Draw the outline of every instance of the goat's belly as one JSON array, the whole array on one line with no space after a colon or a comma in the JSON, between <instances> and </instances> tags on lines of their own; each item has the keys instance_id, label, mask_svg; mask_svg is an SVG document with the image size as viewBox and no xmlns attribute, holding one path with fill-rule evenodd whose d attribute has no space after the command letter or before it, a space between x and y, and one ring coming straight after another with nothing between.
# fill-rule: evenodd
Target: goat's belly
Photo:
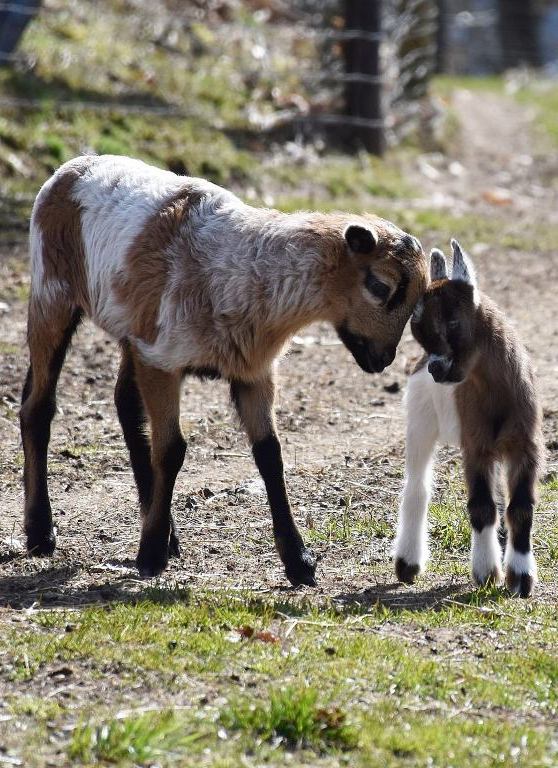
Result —
<instances>
[{"instance_id":1,"label":"goat's belly","mask_svg":"<svg viewBox=\"0 0 558 768\"><path fill-rule=\"evenodd\" d=\"M446 384L438 384L432 380L432 396L435 410L437 415L439 431L439 436L438 441L441 443L459 447L461 442L461 431L455 396L456 385Z\"/></svg>"}]
</instances>

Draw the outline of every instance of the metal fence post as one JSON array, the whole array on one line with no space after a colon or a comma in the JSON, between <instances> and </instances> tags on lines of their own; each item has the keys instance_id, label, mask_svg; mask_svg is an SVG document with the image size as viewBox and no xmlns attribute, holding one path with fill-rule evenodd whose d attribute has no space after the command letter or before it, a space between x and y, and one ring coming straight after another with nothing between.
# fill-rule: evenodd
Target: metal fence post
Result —
<instances>
[{"instance_id":1,"label":"metal fence post","mask_svg":"<svg viewBox=\"0 0 558 768\"><path fill-rule=\"evenodd\" d=\"M540 55L536 31L536 20L535 3L531 0L499 0L500 29L503 57L503 67L506 69L522 65L540 66Z\"/></svg>"},{"instance_id":2,"label":"metal fence post","mask_svg":"<svg viewBox=\"0 0 558 768\"><path fill-rule=\"evenodd\" d=\"M351 128L350 143L363 146L367 150L378 155L383 154L385 147L382 100L382 78L380 55L382 0L344 0L346 41L344 51L346 75L345 106Z\"/></svg>"},{"instance_id":3,"label":"metal fence post","mask_svg":"<svg viewBox=\"0 0 558 768\"><path fill-rule=\"evenodd\" d=\"M3 60L8 60L15 50L28 24L38 11L41 4L41 0L10 0L10 2L5 4L6 8L0 11L0 65Z\"/></svg>"}]
</instances>

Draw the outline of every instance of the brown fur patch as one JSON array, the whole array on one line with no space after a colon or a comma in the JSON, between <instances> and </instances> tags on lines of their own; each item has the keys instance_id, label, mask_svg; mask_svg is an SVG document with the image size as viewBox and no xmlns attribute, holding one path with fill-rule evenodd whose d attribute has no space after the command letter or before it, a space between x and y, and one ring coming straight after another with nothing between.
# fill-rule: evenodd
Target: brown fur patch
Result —
<instances>
[{"instance_id":1,"label":"brown fur patch","mask_svg":"<svg viewBox=\"0 0 558 768\"><path fill-rule=\"evenodd\" d=\"M501 312L487 297L483 297L479 307L474 307L470 287L460 282L441 280L431 284L424 297L424 309L420 322L411 324L413 334L429 354L449 355L462 377L455 391L456 403L461 426L462 446L466 455L477 458L480 465L493 461L507 460L520 469L526 463L535 468L540 467L542 452L541 415L532 367L525 350ZM449 318L459 325L452 331L448 326ZM426 365L428 354L420 362L416 370Z\"/></svg>"},{"instance_id":2,"label":"brown fur patch","mask_svg":"<svg viewBox=\"0 0 558 768\"><path fill-rule=\"evenodd\" d=\"M512 329L494 304L485 298L477 312L477 318L474 328L475 341L471 348L478 350L479 355L465 381L456 387L456 403L462 427L463 443L471 443L476 453L483 453L498 460L509 459L515 464L527 462L536 468L541 465L542 455L541 413L531 365L527 355Z\"/></svg>"},{"instance_id":3,"label":"brown fur patch","mask_svg":"<svg viewBox=\"0 0 558 768\"><path fill-rule=\"evenodd\" d=\"M34 219L42 234L42 257L45 278L54 280L69 285L72 303L82 308L85 312L90 313L90 305L88 293L80 210L79 204L72 199L72 193L75 182L88 171L97 158L93 156L83 156L67 165L64 171L58 174L56 180L35 210Z\"/></svg>"},{"instance_id":4,"label":"brown fur patch","mask_svg":"<svg viewBox=\"0 0 558 768\"><path fill-rule=\"evenodd\" d=\"M169 270L167 251L172 244L180 235L180 228L192 206L199 202L202 195L190 192L186 181L184 188L172 195L147 222L128 250L125 260L126 266L125 272L114 279L113 287L119 301L127 308L131 333L135 336L149 343L153 343L158 335L157 321L161 299L167 281Z\"/></svg>"}]
</instances>

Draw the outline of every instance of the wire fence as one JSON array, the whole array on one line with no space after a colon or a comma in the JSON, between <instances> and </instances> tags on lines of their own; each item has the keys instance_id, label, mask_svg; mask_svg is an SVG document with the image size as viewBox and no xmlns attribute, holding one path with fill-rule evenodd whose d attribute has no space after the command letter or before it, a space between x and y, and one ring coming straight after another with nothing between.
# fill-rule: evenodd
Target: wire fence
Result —
<instances>
[{"instance_id":1,"label":"wire fence","mask_svg":"<svg viewBox=\"0 0 558 768\"><path fill-rule=\"evenodd\" d=\"M115 40L123 22L143 37L146 29L154 31L155 43L172 58L176 53L175 36L195 37L201 25L215 38L215 57L223 56L240 43L254 57L249 66L255 89L267 79L280 89L287 82L291 91L289 102L261 112L248 106L243 114L232 119L203 111L184 94L177 93L172 103L154 104L146 91L144 101L113 98L101 99L57 96L54 100L60 109L152 114L152 116L208 119L219 128L251 128L263 132L290 125L301 134L313 132L320 126L345 141L365 144L366 129L382 135L377 147L396 143L416 127L431 74L437 70L471 73L497 71L502 65L502 38L507 36L507 56L522 54L513 48L512 26L524 20L501 15L506 5L496 0L300 0L244 0L245 14L238 14L239 0L195 0L185 3L174 0L131 0L122 3L127 13L113 16ZM57 0L42 2L36 23L55 24L80 14L80 7L107 12L92 0L68 3ZM16 19L27 21L37 15L38 0L0 1L0 42L3 18L9 29ZM43 107L50 97L0 93L0 108L32 110ZM31 49L3 52L0 44L0 64L34 68L38 55ZM280 48L284 60L272 73L274 55Z\"/></svg>"},{"instance_id":2,"label":"wire fence","mask_svg":"<svg viewBox=\"0 0 558 768\"><path fill-rule=\"evenodd\" d=\"M371 0L368 4L377 8L376 29L347 26L349 11L356 0L327 0L321 3L305 0L289 3L272 0L253 4L253 18L227 18L226 3L218 2L167 4L160 2L161 20L158 44L167 50L171 58L175 55L172 42L176 35L195 35L201 24L217 41L216 57L225 53L218 43L225 40L228 50L239 44L251 52L254 89L267 80L280 89L287 83L290 90L288 102L260 111L247 106L245 112L232 119L205 111L183 94L177 94L172 103L153 104L147 92L145 100L135 103L119 98L81 98L77 95L27 95L0 93L0 109L35 110L49 104L63 111L87 111L129 114L140 113L163 117L195 118L210 120L213 127L265 131L290 128L295 134L305 136L321 129L329 137L366 146L366 131L373 131L382 136L378 146L395 143L410 130L420 110L418 104L425 94L427 80L434 69L437 3L433 0ZM157 15L157 4L130 2L126 20L142 35ZM78 11L77 6L52 1L42 4L36 24L56 25ZM7 66L35 68L39 54L25 46L23 50L0 54L0 59ZM19 5L13 2L2 2L0 12L34 16L37 7L32 3ZM361 69L348 67L348 52L359 46L369 46ZM375 108L349 109L350 92L359 94L362 101L375 100ZM278 48L284 60L276 72L271 72ZM115 18L114 34L117 39L119 20Z\"/></svg>"}]
</instances>

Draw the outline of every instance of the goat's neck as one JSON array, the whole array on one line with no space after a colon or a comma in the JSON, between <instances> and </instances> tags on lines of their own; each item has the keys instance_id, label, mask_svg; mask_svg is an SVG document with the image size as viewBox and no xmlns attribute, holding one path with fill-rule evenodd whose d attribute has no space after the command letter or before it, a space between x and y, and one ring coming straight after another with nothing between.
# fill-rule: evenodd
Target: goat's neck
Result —
<instances>
[{"instance_id":1,"label":"goat's neck","mask_svg":"<svg viewBox=\"0 0 558 768\"><path fill-rule=\"evenodd\" d=\"M478 351L476 361L470 375L479 385L483 385L489 388L513 386L514 378L518 375L517 367L520 361L516 350L516 342L513 332L506 323L501 313L495 305L485 299L477 310L475 337L475 346Z\"/></svg>"},{"instance_id":2,"label":"goat's neck","mask_svg":"<svg viewBox=\"0 0 558 768\"><path fill-rule=\"evenodd\" d=\"M320 319L325 319L328 313L328 290L329 278L334 268L335 256L319 234L308 227L308 222L302 213L271 221L268 232L259 236L254 253L255 277L262 306L269 327L276 327L278 331L289 329L289 333L294 333L303 326Z\"/></svg>"}]
</instances>

